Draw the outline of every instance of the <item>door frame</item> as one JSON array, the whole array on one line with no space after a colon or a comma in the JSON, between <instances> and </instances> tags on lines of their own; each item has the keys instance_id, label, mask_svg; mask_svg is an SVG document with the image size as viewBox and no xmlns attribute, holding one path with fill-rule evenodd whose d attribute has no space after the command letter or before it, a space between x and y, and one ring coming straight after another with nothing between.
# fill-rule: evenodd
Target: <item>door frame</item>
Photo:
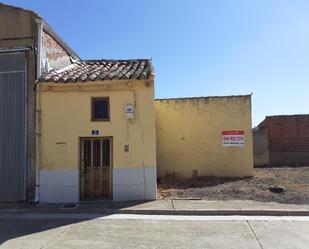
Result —
<instances>
[{"instance_id":1,"label":"door frame","mask_svg":"<svg viewBox=\"0 0 309 249\"><path fill-rule=\"evenodd\" d=\"M109 200L113 200L113 153L113 137L111 136L102 136L92 137L86 136L84 137L79 137L78 142L79 150L79 154L78 158L79 162L79 197L80 201L92 201ZM82 190L83 192L82 185L82 177L81 173L82 165L82 141L87 140L95 140L97 139L108 139L110 142L110 172L109 176L110 198L90 199L92 198L82 198Z\"/></svg>"}]
</instances>

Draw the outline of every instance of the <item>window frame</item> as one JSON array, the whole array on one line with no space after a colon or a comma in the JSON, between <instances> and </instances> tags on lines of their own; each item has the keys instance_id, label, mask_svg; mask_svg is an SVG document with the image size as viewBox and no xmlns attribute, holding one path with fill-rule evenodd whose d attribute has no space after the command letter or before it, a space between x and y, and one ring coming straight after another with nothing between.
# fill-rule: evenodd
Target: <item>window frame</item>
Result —
<instances>
[{"instance_id":1,"label":"window frame","mask_svg":"<svg viewBox=\"0 0 309 249\"><path fill-rule=\"evenodd\" d=\"M108 97L92 97L91 100L91 121L94 122L105 122L110 121L110 98ZM107 101L108 105L107 111L108 117L106 118L95 118L94 112L95 114L95 109L94 104L95 106L95 101L97 101L98 100L103 100Z\"/></svg>"}]
</instances>

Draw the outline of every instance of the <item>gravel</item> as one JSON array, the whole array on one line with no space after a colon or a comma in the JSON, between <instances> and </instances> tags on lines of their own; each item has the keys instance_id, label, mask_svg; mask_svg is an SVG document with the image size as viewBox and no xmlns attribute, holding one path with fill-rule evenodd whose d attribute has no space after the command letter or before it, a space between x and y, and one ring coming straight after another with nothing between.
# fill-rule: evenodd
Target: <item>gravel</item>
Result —
<instances>
[{"instance_id":1,"label":"gravel","mask_svg":"<svg viewBox=\"0 0 309 249\"><path fill-rule=\"evenodd\" d=\"M217 200L253 200L266 202L268 201L292 204L309 204L309 166L307 167L294 167L258 168L254 170L254 176L247 178L227 178L205 177L199 177L186 180L173 177L166 177L159 180L158 187L158 195L159 199L194 199ZM280 187L284 189L284 191L280 193L272 192L269 189L273 187Z\"/></svg>"}]
</instances>

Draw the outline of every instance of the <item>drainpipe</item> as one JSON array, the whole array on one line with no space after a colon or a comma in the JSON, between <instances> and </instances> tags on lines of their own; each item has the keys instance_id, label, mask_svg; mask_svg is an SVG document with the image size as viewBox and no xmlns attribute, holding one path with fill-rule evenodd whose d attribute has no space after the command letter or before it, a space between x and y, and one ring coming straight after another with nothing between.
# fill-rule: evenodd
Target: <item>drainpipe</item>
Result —
<instances>
[{"instance_id":1,"label":"drainpipe","mask_svg":"<svg viewBox=\"0 0 309 249\"><path fill-rule=\"evenodd\" d=\"M41 62L42 46L42 42L43 24L43 20L38 18L35 20L37 24L38 35L37 40L37 66L36 70L37 75L37 79L39 79L41 75Z\"/></svg>"},{"instance_id":2,"label":"drainpipe","mask_svg":"<svg viewBox=\"0 0 309 249\"><path fill-rule=\"evenodd\" d=\"M40 86L38 83L36 86L36 176L35 195L35 203L38 203L40 198L40 174L41 154L40 156L41 150L40 151L41 146L41 100L40 96L41 92Z\"/></svg>"},{"instance_id":3,"label":"drainpipe","mask_svg":"<svg viewBox=\"0 0 309 249\"><path fill-rule=\"evenodd\" d=\"M40 198L39 199L40 175L40 148L41 144L40 143L41 138L40 128L41 116L40 95L40 88L39 84L37 84L35 90L36 88L36 173L35 194L35 203L38 203ZM37 42L37 66L36 70L37 80L40 78L41 74L41 59L42 43L43 23L42 19L37 18L36 20L38 33Z\"/></svg>"}]
</instances>

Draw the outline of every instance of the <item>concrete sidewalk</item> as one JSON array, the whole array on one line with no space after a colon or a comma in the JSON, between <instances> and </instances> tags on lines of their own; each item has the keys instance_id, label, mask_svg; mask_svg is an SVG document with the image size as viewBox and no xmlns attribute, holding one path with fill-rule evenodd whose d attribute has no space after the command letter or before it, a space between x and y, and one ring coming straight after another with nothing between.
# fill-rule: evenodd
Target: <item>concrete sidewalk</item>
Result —
<instances>
[{"instance_id":1,"label":"concrete sidewalk","mask_svg":"<svg viewBox=\"0 0 309 249\"><path fill-rule=\"evenodd\" d=\"M283 204L271 202L241 201L217 201L195 200L156 200L158 201L140 202L136 201L124 202L113 202L109 201L99 202L82 202L73 208L65 208L60 204L41 204L37 205L31 204L7 203L0 203L0 213L2 217L6 214L18 214L65 213L74 213L107 214L142 214L165 215L255 215L278 216L309 216L309 205L301 205Z\"/></svg>"}]
</instances>

